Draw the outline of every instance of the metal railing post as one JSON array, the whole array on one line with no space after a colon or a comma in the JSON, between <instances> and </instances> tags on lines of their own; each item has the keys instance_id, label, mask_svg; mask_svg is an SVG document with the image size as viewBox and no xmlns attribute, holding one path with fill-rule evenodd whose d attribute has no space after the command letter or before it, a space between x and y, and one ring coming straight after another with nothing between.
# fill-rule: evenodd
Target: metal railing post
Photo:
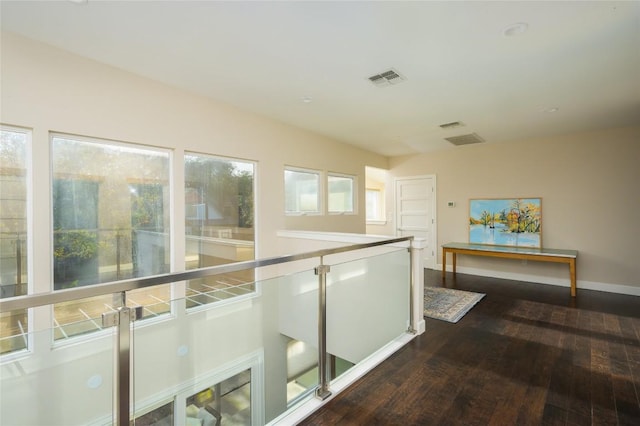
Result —
<instances>
[{"instance_id":1,"label":"metal railing post","mask_svg":"<svg viewBox=\"0 0 640 426\"><path fill-rule=\"evenodd\" d=\"M116 326L116 341L114 349L115 361L113 383L113 390L114 394L113 403L113 423L122 426L129 426L131 417L130 407L131 397L131 384L133 372L131 365L131 333L130 329L131 323L141 316L142 311L142 307L128 308L125 303L126 299L126 292L114 294L114 305L117 306L117 310L113 312L105 313L102 316L103 327Z\"/></svg>"},{"instance_id":2,"label":"metal railing post","mask_svg":"<svg viewBox=\"0 0 640 426\"><path fill-rule=\"evenodd\" d=\"M328 375L329 371L327 367L328 361L328 356L326 348L326 275L330 270L330 266L322 264L322 256L320 266L315 268L315 273L319 278L319 300L318 323L318 348L319 354L318 359L319 381L319 385L316 391L316 396L322 400L328 398L331 394L329 387L329 380Z\"/></svg>"},{"instance_id":3,"label":"metal railing post","mask_svg":"<svg viewBox=\"0 0 640 426\"><path fill-rule=\"evenodd\" d=\"M415 314L414 311L414 300L415 296L414 281L414 257L413 238L409 242L408 254L409 256L409 324L407 332L416 335L417 331L414 327Z\"/></svg>"}]
</instances>

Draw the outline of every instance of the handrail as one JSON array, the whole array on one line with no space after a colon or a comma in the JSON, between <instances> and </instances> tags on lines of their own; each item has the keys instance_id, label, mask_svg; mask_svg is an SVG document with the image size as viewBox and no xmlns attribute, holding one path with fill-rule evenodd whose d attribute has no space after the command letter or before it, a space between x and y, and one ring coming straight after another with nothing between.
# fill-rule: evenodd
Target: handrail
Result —
<instances>
[{"instance_id":1,"label":"handrail","mask_svg":"<svg viewBox=\"0 0 640 426\"><path fill-rule=\"evenodd\" d=\"M273 257L196 269L188 271L168 273L141 278L135 278L115 282L95 284L79 288L65 289L42 293L0 299L0 312L4 312L72 301L87 298L139 289L167 283L196 279L219 274L234 272L324 256L402 242L415 240L413 236L406 236L397 238L319 250L297 254Z\"/></svg>"}]
</instances>

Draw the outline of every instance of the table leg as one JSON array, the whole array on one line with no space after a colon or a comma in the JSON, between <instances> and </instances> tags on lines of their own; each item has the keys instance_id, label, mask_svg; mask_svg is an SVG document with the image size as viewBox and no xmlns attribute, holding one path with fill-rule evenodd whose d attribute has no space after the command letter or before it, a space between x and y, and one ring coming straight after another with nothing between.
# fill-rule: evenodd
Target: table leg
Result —
<instances>
[{"instance_id":1,"label":"table leg","mask_svg":"<svg viewBox=\"0 0 640 426\"><path fill-rule=\"evenodd\" d=\"M442 254L443 261L442 272L442 276L443 280L445 278L446 270L446 264L447 250L444 248L443 247Z\"/></svg>"},{"instance_id":2,"label":"table leg","mask_svg":"<svg viewBox=\"0 0 640 426\"><path fill-rule=\"evenodd\" d=\"M452 266L453 274L455 277L456 273L456 266L457 254L456 252L452 252Z\"/></svg>"},{"instance_id":3,"label":"table leg","mask_svg":"<svg viewBox=\"0 0 640 426\"><path fill-rule=\"evenodd\" d=\"M571 290L571 296L574 297L576 296L577 286L576 265L576 259L571 259L569 264L570 268Z\"/></svg>"}]
</instances>

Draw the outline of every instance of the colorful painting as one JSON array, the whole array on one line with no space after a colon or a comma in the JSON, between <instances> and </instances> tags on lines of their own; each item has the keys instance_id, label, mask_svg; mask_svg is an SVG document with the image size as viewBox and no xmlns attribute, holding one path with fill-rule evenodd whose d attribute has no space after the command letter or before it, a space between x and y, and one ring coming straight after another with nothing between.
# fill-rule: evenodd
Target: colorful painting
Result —
<instances>
[{"instance_id":1,"label":"colorful painting","mask_svg":"<svg viewBox=\"0 0 640 426\"><path fill-rule=\"evenodd\" d=\"M469 242L479 244L542 248L541 198L511 198L509 199L471 199L469 213Z\"/></svg>"}]
</instances>

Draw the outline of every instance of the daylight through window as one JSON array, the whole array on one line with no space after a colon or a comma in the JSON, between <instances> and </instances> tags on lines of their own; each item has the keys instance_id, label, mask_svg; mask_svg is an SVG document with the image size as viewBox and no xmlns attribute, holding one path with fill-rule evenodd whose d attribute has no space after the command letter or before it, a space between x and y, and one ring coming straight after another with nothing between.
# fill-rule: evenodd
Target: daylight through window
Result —
<instances>
[{"instance_id":1,"label":"daylight through window","mask_svg":"<svg viewBox=\"0 0 640 426\"><path fill-rule=\"evenodd\" d=\"M54 135L52 139L53 273L55 290L152 275L169 272L169 155L166 151L109 141ZM56 305L54 312L57 323L56 338L63 338L96 330L100 321L95 321L104 311L104 306L112 304L111 295L92 299ZM169 285L128 292L127 304L145 306L145 316L154 316L168 311Z\"/></svg>"},{"instance_id":2,"label":"daylight through window","mask_svg":"<svg viewBox=\"0 0 640 426\"><path fill-rule=\"evenodd\" d=\"M28 144L30 140L30 133L24 130L3 127L0 133L0 298L26 295L28 287L27 228L27 155ZM26 310L0 313L0 354L27 348L27 340L25 334L28 330L28 318Z\"/></svg>"},{"instance_id":3,"label":"daylight through window","mask_svg":"<svg viewBox=\"0 0 640 426\"><path fill-rule=\"evenodd\" d=\"M309 170L289 169L285 169L284 175L285 183L285 212L288 214L317 214L321 213L321 204L320 199L321 195L320 176L319 172Z\"/></svg>"},{"instance_id":4,"label":"daylight through window","mask_svg":"<svg viewBox=\"0 0 640 426\"><path fill-rule=\"evenodd\" d=\"M185 238L186 249L185 268L190 269L213 266L255 259L254 194L254 164L249 162L218 158L201 154L187 153L185 157ZM220 301L255 292L254 274L252 270L236 272L189 281L187 293L187 306L192 307Z\"/></svg>"}]
</instances>

